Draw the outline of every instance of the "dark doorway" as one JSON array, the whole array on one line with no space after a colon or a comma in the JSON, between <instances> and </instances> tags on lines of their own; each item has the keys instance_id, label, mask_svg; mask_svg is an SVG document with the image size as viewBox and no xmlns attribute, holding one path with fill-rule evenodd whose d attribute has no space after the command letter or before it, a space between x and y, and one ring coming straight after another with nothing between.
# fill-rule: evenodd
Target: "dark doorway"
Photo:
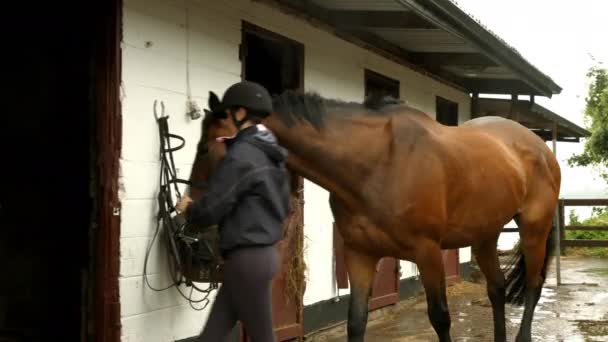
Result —
<instances>
[{"instance_id":1,"label":"dark doorway","mask_svg":"<svg viewBox=\"0 0 608 342\"><path fill-rule=\"evenodd\" d=\"M378 99L388 96L398 99L400 98L400 85L399 81L390 78L370 70L365 70L365 98L367 99L371 98Z\"/></svg>"},{"instance_id":2,"label":"dark doorway","mask_svg":"<svg viewBox=\"0 0 608 342\"><path fill-rule=\"evenodd\" d=\"M243 22L243 42L241 46L241 59L243 67L242 77L247 80L259 83L265 87L272 95L279 94L283 91L289 89L294 90L303 88L303 71L304 47L299 43L251 24Z\"/></svg>"},{"instance_id":3,"label":"dark doorway","mask_svg":"<svg viewBox=\"0 0 608 342\"><path fill-rule=\"evenodd\" d=\"M451 101L441 97L436 97L436 120L441 123L448 126L458 126L458 103Z\"/></svg>"},{"instance_id":4,"label":"dark doorway","mask_svg":"<svg viewBox=\"0 0 608 342\"><path fill-rule=\"evenodd\" d=\"M303 90L303 71L304 47L299 43L251 24L243 22L243 41L241 46L242 78L259 83L268 89L271 95L279 94L286 90ZM297 233L303 230L303 199L302 195L303 179L297 175L292 175L292 203L298 203L298 206L292 206L292 216L285 221L292 223L285 226L284 239L276 245L283 265L273 280L273 319L275 335L279 341L283 341L301 338L303 334L302 315L302 297L290 290L288 283L289 270L296 254L303 242L302 235ZM241 335L241 340L246 340L246 333Z\"/></svg>"},{"instance_id":5,"label":"dark doorway","mask_svg":"<svg viewBox=\"0 0 608 342\"><path fill-rule=\"evenodd\" d=\"M3 70L3 79L10 95L3 97L3 109L0 115L0 143L2 147L2 166L0 173L0 301L0 341L82 341L86 336L87 310L89 299L87 282L90 276L90 232L93 203L90 190L94 176L92 160L92 140L94 136L91 66L94 30L89 3L80 1L33 2L12 2L23 8L11 10L11 15L2 23L13 28L3 44L11 50L3 56L8 59Z\"/></svg>"}]
</instances>

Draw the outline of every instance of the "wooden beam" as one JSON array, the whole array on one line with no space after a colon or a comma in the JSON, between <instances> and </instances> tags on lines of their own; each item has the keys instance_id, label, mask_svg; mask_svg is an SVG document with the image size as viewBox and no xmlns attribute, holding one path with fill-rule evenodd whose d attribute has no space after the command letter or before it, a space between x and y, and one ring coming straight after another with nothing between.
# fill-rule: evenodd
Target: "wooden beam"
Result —
<instances>
[{"instance_id":1,"label":"wooden beam","mask_svg":"<svg viewBox=\"0 0 608 342\"><path fill-rule=\"evenodd\" d=\"M485 56L479 53L422 53L419 52L415 53L409 53L410 59L413 63L424 65L458 66L482 67L497 66L497 63Z\"/></svg>"},{"instance_id":2,"label":"wooden beam","mask_svg":"<svg viewBox=\"0 0 608 342\"><path fill-rule=\"evenodd\" d=\"M608 199L563 199L562 202L564 206L608 206Z\"/></svg>"},{"instance_id":3,"label":"wooden beam","mask_svg":"<svg viewBox=\"0 0 608 342\"><path fill-rule=\"evenodd\" d=\"M471 105L471 113L473 118L475 118L479 116L480 115L479 111L479 93L476 92L472 94Z\"/></svg>"},{"instance_id":4,"label":"wooden beam","mask_svg":"<svg viewBox=\"0 0 608 342\"><path fill-rule=\"evenodd\" d=\"M308 20L318 21L321 22L328 23L330 19L330 11L324 7L320 6L316 4L311 1L289 0L256 0L254 1L262 2L266 3L270 5L278 5L284 11L289 11L291 15L298 15L296 16L306 15Z\"/></svg>"},{"instance_id":5,"label":"wooden beam","mask_svg":"<svg viewBox=\"0 0 608 342\"><path fill-rule=\"evenodd\" d=\"M510 106L510 113L514 113L516 106L517 106L518 96L516 93L512 93L511 95Z\"/></svg>"},{"instance_id":6,"label":"wooden beam","mask_svg":"<svg viewBox=\"0 0 608 342\"><path fill-rule=\"evenodd\" d=\"M580 139L576 138L558 138L557 142L565 142L569 143L580 142ZM544 141L547 142L552 141L552 138L550 134L540 134L537 132L533 132L536 134Z\"/></svg>"},{"instance_id":7,"label":"wooden beam","mask_svg":"<svg viewBox=\"0 0 608 342\"><path fill-rule=\"evenodd\" d=\"M509 114L509 118L517 122L519 122L519 113L516 108L518 103L518 94L516 93L512 93L511 96L510 109Z\"/></svg>"},{"instance_id":8,"label":"wooden beam","mask_svg":"<svg viewBox=\"0 0 608 342\"><path fill-rule=\"evenodd\" d=\"M561 243L563 247L608 247L608 240L565 240Z\"/></svg>"},{"instance_id":9,"label":"wooden beam","mask_svg":"<svg viewBox=\"0 0 608 342\"><path fill-rule=\"evenodd\" d=\"M383 50L393 55L400 57L409 61L409 52L395 44L386 40L375 33L363 30L352 30L344 33L349 34L370 45ZM340 36L343 34L339 33L337 34Z\"/></svg>"},{"instance_id":10,"label":"wooden beam","mask_svg":"<svg viewBox=\"0 0 608 342\"><path fill-rule=\"evenodd\" d=\"M458 82L471 93L478 92L478 93L495 94L511 94L516 93L520 94L533 93L537 93L535 90L521 80L509 79L471 78L467 78L461 77Z\"/></svg>"},{"instance_id":11,"label":"wooden beam","mask_svg":"<svg viewBox=\"0 0 608 342\"><path fill-rule=\"evenodd\" d=\"M544 122L540 122L536 121L534 117L530 117L527 113L520 113L522 114L519 122L523 125L530 129L536 129L551 130L553 126L548 124Z\"/></svg>"},{"instance_id":12,"label":"wooden beam","mask_svg":"<svg viewBox=\"0 0 608 342\"><path fill-rule=\"evenodd\" d=\"M553 140L552 144L553 149L553 153L557 156L557 146L558 130L558 126L557 122L555 122L553 123L552 136L552 140Z\"/></svg>"},{"instance_id":13,"label":"wooden beam","mask_svg":"<svg viewBox=\"0 0 608 342\"><path fill-rule=\"evenodd\" d=\"M291 0L252 0L252 1L265 4L273 7L285 14L307 21L308 23L317 28L334 35L343 40L379 55L398 64L405 66L410 69L432 79L461 91L468 92L459 79L455 80L449 79L434 73L430 70L412 63L407 56L407 51L397 45L379 37L370 32L357 32L358 36L352 31L337 28L330 24L329 14L328 10L309 1Z\"/></svg>"},{"instance_id":14,"label":"wooden beam","mask_svg":"<svg viewBox=\"0 0 608 342\"><path fill-rule=\"evenodd\" d=\"M361 30L352 30L347 32L337 31L334 33L339 37L345 39L346 35L357 38L359 41L363 42L374 49L378 53L390 59L388 56L396 56L401 58L401 65L405 60L408 67L414 70L421 69L426 71L426 76L439 78L444 82L462 91L467 91L459 83L460 79L456 77L452 74L444 70L438 66L420 66L410 63L410 53L402 48L388 41L372 32ZM383 54L378 51L384 51L384 54Z\"/></svg>"},{"instance_id":15,"label":"wooden beam","mask_svg":"<svg viewBox=\"0 0 608 342\"><path fill-rule=\"evenodd\" d=\"M434 25L410 11L405 10L401 11L370 11L362 10L358 11L332 10L328 12L329 23L337 28L346 29L379 28L410 29L436 29Z\"/></svg>"},{"instance_id":16,"label":"wooden beam","mask_svg":"<svg viewBox=\"0 0 608 342\"><path fill-rule=\"evenodd\" d=\"M559 233L561 242L562 241L566 240L564 227L566 226L565 223L565 208L563 202L564 201L559 201L558 206L558 221L557 223L559 228L560 234Z\"/></svg>"},{"instance_id":17,"label":"wooden beam","mask_svg":"<svg viewBox=\"0 0 608 342\"><path fill-rule=\"evenodd\" d=\"M608 226L565 226L564 230L581 231L608 231Z\"/></svg>"},{"instance_id":18,"label":"wooden beam","mask_svg":"<svg viewBox=\"0 0 608 342\"><path fill-rule=\"evenodd\" d=\"M549 123L541 122L533 121L535 122L528 121L529 117L525 120L521 119L520 123L530 129L534 129L541 130L539 129L550 131L554 130L553 129L553 123Z\"/></svg>"}]
</instances>

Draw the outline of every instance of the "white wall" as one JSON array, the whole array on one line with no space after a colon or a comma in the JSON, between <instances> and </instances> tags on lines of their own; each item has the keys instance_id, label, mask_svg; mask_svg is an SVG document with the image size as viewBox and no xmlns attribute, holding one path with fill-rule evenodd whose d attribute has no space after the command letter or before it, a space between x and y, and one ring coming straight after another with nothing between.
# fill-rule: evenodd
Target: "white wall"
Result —
<instances>
[{"instance_id":1,"label":"white wall","mask_svg":"<svg viewBox=\"0 0 608 342\"><path fill-rule=\"evenodd\" d=\"M152 110L154 99L165 102L171 130L185 138L188 145L176 155L180 176L187 178L200 132L200 121L191 121L185 116L187 49L186 15L190 17L190 70L191 92L201 107L205 106L209 89L221 94L229 85L240 80L240 63L238 59L238 47L241 37L241 20L244 19L305 44L305 86L307 90L315 90L327 97L361 101L364 93L364 67L398 79L401 83L401 96L412 105L434 116L436 94L458 102L462 121L468 119L469 100L467 95L341 40L327 33L263 5L244 0L226 2L173 0L125 0L124 8L123 77L122 83L123 127L123 148L121 158L121 197L122 203L120 288L123 341L171 341L197 335L209 310L194 312L173 290L157 293L148 289L142 278L145 250L154 232L156 207L154 198L158 189L158 133ZM336 295L334 290L332 217L328 202L328 192L309 182L305 182L305 213L306 261L309 267L307 291L304 300L307 305ZM154 248L149 266L150 279L155 286L166 284L166 269L158 248ZM403 261L403 277L415 275L415 267ZM467 250L462 250L461 263L466 259Z\"/></svg>"},{"instance_id":2,"label":"white wall","mask_svg":"<svg viewBox=\"0 0 608 342\"><path fill-rule=\"evenodd\" d=\"M186 148L176 154L180 177L187 177L200 133L200 121L190 121L185 114L186 92L186 33L185 26L186 12L183 1L126 0L124 7L123 80L123 149L121 159L122 202L120 291L123 341L172 341L185 338L198 334L209 310L198 312L192 310L174 289L158 293L147 288L142 279L145 251L154 230L154 216L156 211L155 196L158 189L158 133L152 110L153 100L164 101L170 118L170 127L172 131L184 137L187 142ZM226 21L201 7L192 10L190 57L191 73L191 92L202 107L205 103L208 91L213 90L221 94L229 85L240 80L240 64L237 53L240 34L238 20ZM167 283L164 259L155 252L163 249L154 248L148 270L151 282L158 287Z\"/></svg>"}]
</instances>

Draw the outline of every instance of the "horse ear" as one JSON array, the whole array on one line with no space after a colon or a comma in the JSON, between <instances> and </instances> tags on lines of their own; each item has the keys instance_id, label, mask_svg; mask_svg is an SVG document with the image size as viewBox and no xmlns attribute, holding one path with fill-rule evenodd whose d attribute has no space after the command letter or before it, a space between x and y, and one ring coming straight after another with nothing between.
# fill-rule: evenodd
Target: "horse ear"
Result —
<instances>
[{"instance_id":1,"label":"horse ear","mask_svg":"<svg viewBox=\"0 0 608 342\"><path fill-rule=\"evenodd\" d=\"M216 108L219 107L220 103L219 97L212 91L210 91L209 94L208 106L209 108L212 112L215 111Z\"/></svg>"}]
</instances>

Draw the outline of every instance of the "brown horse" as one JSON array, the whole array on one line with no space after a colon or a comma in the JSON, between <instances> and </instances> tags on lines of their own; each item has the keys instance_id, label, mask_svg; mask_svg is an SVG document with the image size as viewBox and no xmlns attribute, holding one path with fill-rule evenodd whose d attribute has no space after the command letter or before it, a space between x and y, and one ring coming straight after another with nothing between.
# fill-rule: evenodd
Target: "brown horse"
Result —
<instances>
[{"instance_id":1,"label":"brown horse","mask_svg":"<svg viewBox=\"0 0 608 342\"><path fill-rule=\"evenodd\" d=\"M290 169L328 190L333 214L346 246L346 261L351 287L348 321L348 341L363 341L367 322L368 303L377 262L386 256L414 262L419 268L427 299L429 319L441 341L450 341L450 320L441 250L473 246L479 265L487 280L487 290L493 308L495 341L506 341L504 302L526 304L517 341L531 341L532 316L545 280L551 243L552 219L558 204L561 177L558 162L545 143L533 133L515 121L494 117L473 119L457 127L442 126L426 114L398 103L368 103L364 105L324 99L315 94L301 94L288 91L274 98L275 111L263 122L289 151L288 165ZM502 227L514 218L520 229L520 251L505 281L497 254L497 241ZM205 122L199 151L204 151L206 143L216 144L213 136L234 134L234 128L228 120L208 118ZM205 177L201 164L206 158L197 158L191 175L194 181Z\"/></svg>"}]
</instances>

